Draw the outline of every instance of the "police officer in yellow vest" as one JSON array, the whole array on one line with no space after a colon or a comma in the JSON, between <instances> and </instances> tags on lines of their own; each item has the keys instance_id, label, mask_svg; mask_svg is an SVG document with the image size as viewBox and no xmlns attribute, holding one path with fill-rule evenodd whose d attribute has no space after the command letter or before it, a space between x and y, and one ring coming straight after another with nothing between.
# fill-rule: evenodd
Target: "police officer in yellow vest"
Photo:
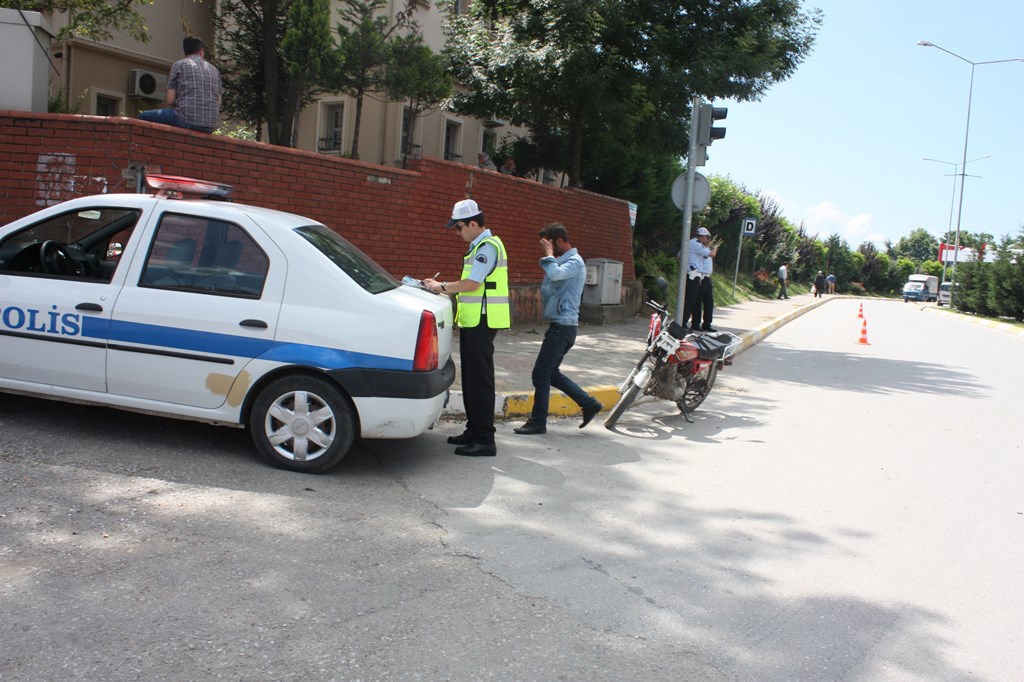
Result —
<instances>
[{"instance_id":1,"label":"police officer in yellow vest","mask_svg":"<svg viewBox=\"0 0 1024 682\"><path fill-rule=\"evenodd\" d=\"M462 435L447 438L450 444L457 445L456 454L468 456L493 456L497 453L494 438L495 383L493 355L496 330L510 328L511 324L506 250L501 240L485 227L484 215L475 201L468 199L455 203L447 228L453 228L469 246L464 261L461 279L455 282L439 281L430 278L423 280L424 286L437 293L455 294L457 301L456 323L460 329L460 351L461 379L467 423Z\"/></svg>"}]
</instances>

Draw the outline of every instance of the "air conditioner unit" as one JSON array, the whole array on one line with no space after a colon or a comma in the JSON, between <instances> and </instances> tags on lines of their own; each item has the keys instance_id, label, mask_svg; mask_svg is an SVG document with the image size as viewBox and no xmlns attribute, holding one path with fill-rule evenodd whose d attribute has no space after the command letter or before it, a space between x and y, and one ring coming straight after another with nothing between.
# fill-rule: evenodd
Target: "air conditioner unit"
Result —
<instances>
[{"instance_id":1,"label":"air conditioner unit","mask_svg":"<svg viewBox=\"0 0 1024 682\"><path fill-rule=\"evenodd\" d=\"M167 77L164 75L140 69L131 69L129 73L128 94L131 97L144 98L154 100L163 100L166 93Z\"/></svg>"},{"instance_id":2,"label":"air conditioner unit","mask_svg":"<svg viewBox=\"0 0 1024 682\"><path fill-rule=\"evenodd\" d=\"M488 128L492 128L501 127L508 125L507 120L498 119L495 115L490 117L486 118L483 122L484 127Z\"/></svg>"}]
</instances>

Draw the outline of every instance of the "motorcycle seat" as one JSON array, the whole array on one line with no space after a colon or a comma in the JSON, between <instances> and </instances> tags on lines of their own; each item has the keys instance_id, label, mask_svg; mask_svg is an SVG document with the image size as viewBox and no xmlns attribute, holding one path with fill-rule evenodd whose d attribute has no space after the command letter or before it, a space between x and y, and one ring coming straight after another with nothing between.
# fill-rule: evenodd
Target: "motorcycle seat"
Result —
<instances>
[{"instance_id":1,"label":"motorcycle seat","mask_svg":"<svg viewBox=\"0 0 1024 682\"><path fill-rule=\"evenodd\" d=\"M702 334L693 336L692 341L698 348L700 359L719 359L722 355L727 347L733 342L733 337L729 334Z\"/></svg>"}]
</instances>

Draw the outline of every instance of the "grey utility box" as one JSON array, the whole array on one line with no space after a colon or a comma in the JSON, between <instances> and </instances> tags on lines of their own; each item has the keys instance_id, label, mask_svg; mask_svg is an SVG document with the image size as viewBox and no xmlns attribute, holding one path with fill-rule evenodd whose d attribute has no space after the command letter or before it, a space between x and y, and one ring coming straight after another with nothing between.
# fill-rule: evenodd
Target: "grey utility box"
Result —
<instances>
[{"instance_id":1,"label":"grey utility box","mask_svg":"<svg viewBox=\"0 0 1024 682\"><path fill-rule=\"evenodd\" d=\"M623 262L602 258L586 259L586 279L581 303L588 305L617 305L621 304Z\"/></svg>"},{"instance_id":2,"label":"grey utility box","mask_svg":"<svg viewBox=\"0 0 1024 682\"><path fill-rule=\"evenodd\" d=\"M43 46L49 46L53 34L47 21L37 12L28 11L20 12L10 9L0 9L0 63L3 67L0 71L0 110L7 109L21 111L46 112L48 108L49 60Z\"/></svg>"}]
</instances>

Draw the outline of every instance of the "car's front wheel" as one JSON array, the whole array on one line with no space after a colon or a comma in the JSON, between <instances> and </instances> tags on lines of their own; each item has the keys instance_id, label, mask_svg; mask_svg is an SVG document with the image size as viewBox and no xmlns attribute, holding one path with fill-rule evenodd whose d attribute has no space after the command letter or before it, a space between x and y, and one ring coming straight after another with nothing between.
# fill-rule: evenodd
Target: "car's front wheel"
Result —
<instances>
[{"instance_id":1,"label":"car's front wheel","mask_svg":"<svg viewBox=\"0 0 1024 682\"><path fill-rule=\"evenodd\" d=\"M330 382L312 375L296 375L277 379L266 386L254 401L250 417L249 428L256 447L267 460L276 466L295 471L310 473L323 473L341 460L351 447L355 433L354 410L349 400Z\"/></svg>"}]
</instances>

